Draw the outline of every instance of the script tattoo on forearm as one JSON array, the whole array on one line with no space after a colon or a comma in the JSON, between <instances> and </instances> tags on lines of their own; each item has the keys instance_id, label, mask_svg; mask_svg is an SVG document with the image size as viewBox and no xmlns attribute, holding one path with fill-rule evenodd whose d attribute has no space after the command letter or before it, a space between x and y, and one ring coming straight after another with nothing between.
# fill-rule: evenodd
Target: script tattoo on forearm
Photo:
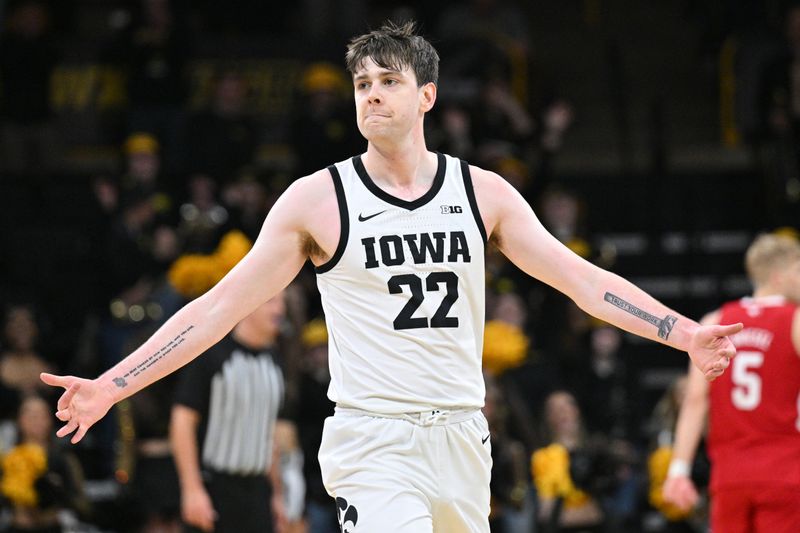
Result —
<instances>
[{"instance_id":1,"label":"script tattoo on forearm","mask_svg":"<svg viewBox=\"0 0 800 533\"><path fill-rule=\"evenodd\" d=\"M193 324L189 326L164 346L120 377L116 377L112 380L117 387L123 388L128 385L126 378L137 376L146 370L168 354L179 345L185 341L186 335L194 328Z\"/></svg>"},{"instance_id":2,"label":"script tattoo on forearm","mask_svg":"<svg viewBox=\"0 0 800 533\"><path fill-rule=\"evenodd\" d=\"M658 337L667 340L678 318L668 314L663 320L655 316L640 309L626 301L606 291L604 298L607 302L641 319L654 325L658 328Z\"/></svg>"}]
</instances>

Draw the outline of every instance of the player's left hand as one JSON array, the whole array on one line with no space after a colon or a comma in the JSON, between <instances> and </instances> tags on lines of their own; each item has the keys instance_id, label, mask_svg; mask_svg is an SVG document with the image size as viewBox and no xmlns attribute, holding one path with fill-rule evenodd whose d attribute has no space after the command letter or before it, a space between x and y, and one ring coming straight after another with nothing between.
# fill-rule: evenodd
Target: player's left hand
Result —
<instances>
[{"instance_id":1,"label":"player's left hand","mask_svg":"<svg viewBox=\"0 0 800 533\"><path fill-rule=\"evenodd\" d=\"M690 478L686 476L674 476L666 479L662 487L662 493L665 501L674 505L683 511L687 511L695 506L699 500L699 496L696 487Z\"/></svg>"},{"instance_id":2,"label":"player's left hand","mask_svg":"<svg viewBox=\"0 0 800 533\"><path fill-rule=\"evenodd\" d=\"M690 339L688 353L694 364L701 370L707 381L712 381L721 375L730 364L730 359L736 354L736 349L728 336L735 334L743 329L743 323L724 325L702 325L697 328Z\"/></svg>"}]
</instances>

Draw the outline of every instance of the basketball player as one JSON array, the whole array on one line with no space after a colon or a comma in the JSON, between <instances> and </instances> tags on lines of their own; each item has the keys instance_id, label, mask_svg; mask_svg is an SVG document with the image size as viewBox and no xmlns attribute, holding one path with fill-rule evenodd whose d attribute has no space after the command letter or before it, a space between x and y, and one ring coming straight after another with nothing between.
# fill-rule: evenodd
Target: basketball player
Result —
<instances>
[{"instance_id":1,"label":"basketball player","mask_svg":"<svg viewBox=\"0 0 800 533\"><path fill-rule=\"evenodd\" d=\"M787 533L800 531L800 309L795 302L800 301L800 243L789 237L764 235L755 240L746 253L746 267L754 288L753 296L726 304L702 320L708 324L730 321L743 322L744 329L730 338L738 351L731 371L709 386L699 371L691 367L686 395L678 421L673 456L663 490L664 498L684 509L691 508L699 498L690 477L690 468L702 431L706 414L710 415L707 445L712 468L710 486L712 531L724 533Z\"/></svg>"},{"instance_id":2,"label":"basketball player","mask_svg":"<svg viewBox=\"0 0 800 533\"><path fill-rule=\"evenodd\" d=\"M368 142L367 152L295 181L274 205L251 252L212 290L185 306L135 352L95 380L44 375L46 383L66 388L55 415L66 424L57 433L78 442L114 403L180 367L225 335L235 323L288 284L309 258L316 268L329 333L330 397L337 405L336 415L326 421L319 459L326 488L336 500L343 532L488 532L490 455L489 430L480 410L484 399L481 352L484 317L484 249L490 241L525 272L566 293L586 312L632 332L687 352L709 380L722 374L735 350L727 336L739 331L740 325L702 326L661 304L630 283L579 258L546 231L519 193L500 176L449 156L427 151L422 121L437 99L438 52L409 25L389 25L351 40L345 60L352 75L358 127Z\"/></svg>"}]
</instances>

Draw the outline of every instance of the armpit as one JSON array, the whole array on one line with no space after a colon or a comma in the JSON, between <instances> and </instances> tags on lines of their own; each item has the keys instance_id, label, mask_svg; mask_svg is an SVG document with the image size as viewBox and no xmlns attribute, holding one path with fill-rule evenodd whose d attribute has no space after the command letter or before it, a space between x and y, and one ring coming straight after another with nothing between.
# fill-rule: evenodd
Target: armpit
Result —
<instances>
[{"instance_id":1,"label":"armpit","mask_svg":"<svg viewBox=\"0 0 800 533\"><path fill-rule=\"evenodd\" d=\"M304 255L310 258L314 263L321 264L329 260L329 256L317 243L309 233L303 233L301 237L301 249Z\"/></svg>"},{"instance_id":2,"label":"armpit","mask_svg":"<svg viewBox=\"0 0 800 533\"><path fill-rule=\"evenodd\" d=\"M488 240L489 244L491 244L499 250L503 249L502 248L502 241L498 231L494 231L490 236Z\"/></svg>"}]
</instances>

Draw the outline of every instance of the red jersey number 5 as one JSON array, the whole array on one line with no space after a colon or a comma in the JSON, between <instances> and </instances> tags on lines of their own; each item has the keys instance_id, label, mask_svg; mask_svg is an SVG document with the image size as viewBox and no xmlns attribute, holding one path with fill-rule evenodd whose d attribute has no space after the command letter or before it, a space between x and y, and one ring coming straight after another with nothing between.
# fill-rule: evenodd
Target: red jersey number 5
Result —
<instances>
[{"instance_id":1,"label":"red jersey number 5","mask_svg":"<svg viewBox=\"0 0 800 533\"><path fill-rule=\"evenodd\" d=\"M756 370L763 365L764 359L764 354L756 351L741 351L732 359L733 367L731 378L734 386L731 392L731 397L733 405L738 409L745 411L752 411L761 403L762 379Z\"/></svg>"}]
</instances>

